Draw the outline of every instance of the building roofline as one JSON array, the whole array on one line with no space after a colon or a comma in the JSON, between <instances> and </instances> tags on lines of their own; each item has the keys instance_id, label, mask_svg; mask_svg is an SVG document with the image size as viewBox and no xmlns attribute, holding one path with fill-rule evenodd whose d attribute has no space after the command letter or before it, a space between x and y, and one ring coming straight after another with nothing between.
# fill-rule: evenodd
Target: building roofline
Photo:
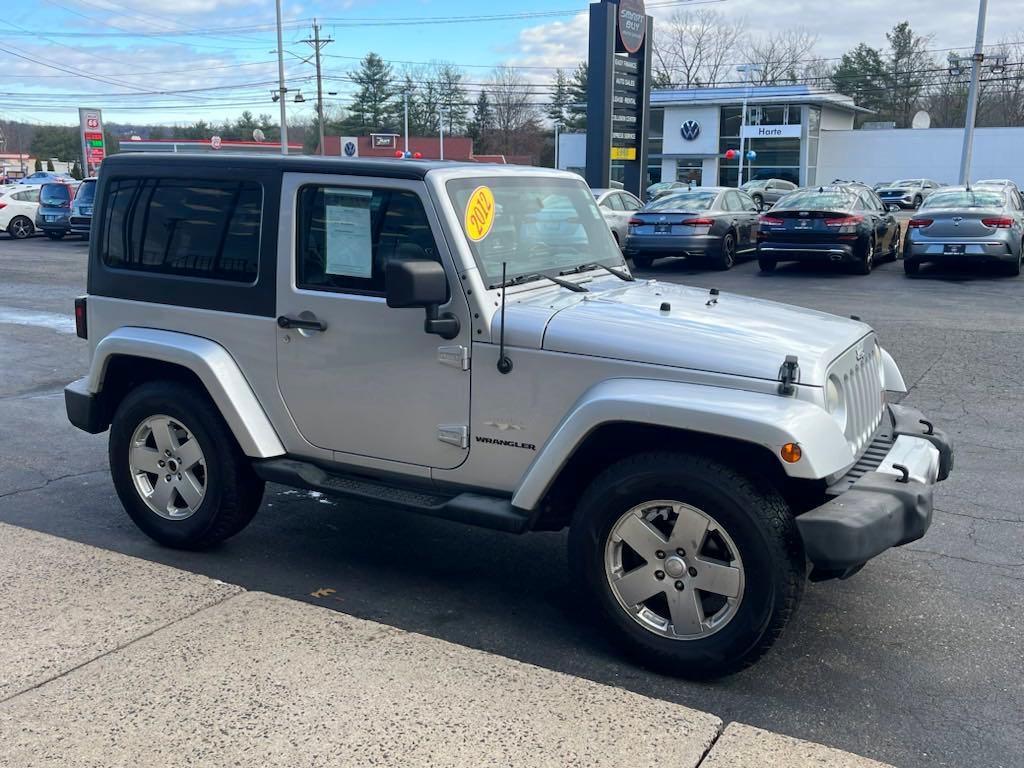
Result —
<instances>
[{"instance_id":1,"label":"building roofline","mask_svg":"<svg viewBox=\"0 0 1024 768\"><path fill-rule=\"evenodd\" d=\"M651 89L651 104L661 106L679 106L705 103L711 105L741 105L746 97L747 104L808 104L825 106L854 113L873 114L873 110L856 105L849 96L829 91L814 89L801 85L767 86L673 89Z\"/></svg>"}]
</instances>

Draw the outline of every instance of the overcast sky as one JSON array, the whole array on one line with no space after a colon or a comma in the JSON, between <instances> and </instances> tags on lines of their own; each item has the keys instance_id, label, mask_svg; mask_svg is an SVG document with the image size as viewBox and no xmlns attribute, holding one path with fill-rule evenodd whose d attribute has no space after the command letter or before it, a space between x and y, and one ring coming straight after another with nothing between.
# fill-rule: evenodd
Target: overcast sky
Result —
<instances>
[{"instance_id":1,"label":"overcast sky","mask_svg":"<svg viewBox=\"0 0 1024 768\"><path fill-rule=\"evenodd\" d=\"M199 117L216 120L245 110L278 114L270 98L276 76L273 0L5 0L0 18L0 117L38 122L75 123L77 105L101 105L108 122L191 122ZM284 0L289 86L313 95L312 67L298 59L310 51L300 40L309 35L308 20L317 15L335 41L325 49L326 89L339 92L335 103L343 103L353 86L340 78L370 49L401 68L405 62L449 61L464 66L469 84L483 83L490 68L500 63L529 67L522 72L530 81L547 81L554 67L571 68L586 55L587 19L585 3L562 0L518 0L513 4L456 0ZM972 0L720 0L694 0L688 5L720 12L725 24L744 20L754 34L802 26L817 36L816 55L832 59L861 41L883 47L887 29L907 19L917 33L931 36L934 49L972 46L978 5ZM1024 33L1024 0L990 0L987 43ZM687 3L648 0L649 11L662 20ZM153 96L147 91L191 89L190 93ZM312 115L312 98L291 114ZM498 14L521 15L498 20L478 18ZM195 31L217 29L202 37Z\"/></svg>"}]
</instances>

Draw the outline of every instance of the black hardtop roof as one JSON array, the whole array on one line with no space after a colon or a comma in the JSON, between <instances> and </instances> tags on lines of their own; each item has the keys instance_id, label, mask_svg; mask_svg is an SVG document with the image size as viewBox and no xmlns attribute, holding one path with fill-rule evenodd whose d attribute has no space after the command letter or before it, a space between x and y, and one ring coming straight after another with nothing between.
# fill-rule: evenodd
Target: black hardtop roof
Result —
<instances>
[{"instance_id":1,"label":"black hardtop roof","mask_svg":"<svg viewBox=\"0 0 1024 768\"><path fill-rule=\"evenodd\" d=\"M104 160L103 170L122 172L137 167L159 165L177 169L188 167L222 170L235 169L258 171L275 170L295 172L341 174L403 179L423 179L430 170L458 167L472 167L484 172L489 168L487 164L390 158L356 159L302 155L289 155L189 153L132 152L112 155Z\"/></svg>"}]
</instances>

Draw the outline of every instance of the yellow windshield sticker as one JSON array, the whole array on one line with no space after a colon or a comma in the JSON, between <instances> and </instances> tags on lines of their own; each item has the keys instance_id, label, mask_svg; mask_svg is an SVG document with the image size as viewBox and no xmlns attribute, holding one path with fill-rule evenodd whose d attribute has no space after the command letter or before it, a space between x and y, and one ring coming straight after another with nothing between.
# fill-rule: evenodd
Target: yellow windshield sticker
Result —
<instances>
[{"instance_id":1,"label":"yellow windshield sticker","mask_svg":"<svg viewBox=\"0 0 1024 768\"><path fill-rule=\"evenodd\" d=\"M495 202L493 194L488 186L478 186L470 196L466 208L464 225L468 238L475 242L483 240L491 230L495 214Z\"/></svg>"}]
</instances>

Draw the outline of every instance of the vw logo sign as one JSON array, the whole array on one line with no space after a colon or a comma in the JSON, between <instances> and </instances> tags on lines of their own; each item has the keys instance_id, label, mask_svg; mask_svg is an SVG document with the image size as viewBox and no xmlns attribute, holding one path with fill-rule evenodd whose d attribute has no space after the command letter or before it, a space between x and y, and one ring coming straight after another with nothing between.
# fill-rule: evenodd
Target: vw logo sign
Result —
<instances>
[{"instance_id":1,"label":"vw logo sign","mask_svg":"<svg viewBox=\"0 0 1024 768\"><path fill-rule=\"evenodd\" d=\"M681 126L680 130L683 139L687 141L694 141L699 137L701 129L700 128L700 124L695 120L686 120Z\"/></svg>"},{"instance_id":2,"label":"vw logo sign","mask_svg":"<svg viewBox=\"0 0 1024 768\"><path fill-rule=\"evenodd\" d=\"M346 156L351 157L356 155L357 151L357 145L352 141L348 141L344 143L343 151Z\"/></svg>"}]
</instances>

